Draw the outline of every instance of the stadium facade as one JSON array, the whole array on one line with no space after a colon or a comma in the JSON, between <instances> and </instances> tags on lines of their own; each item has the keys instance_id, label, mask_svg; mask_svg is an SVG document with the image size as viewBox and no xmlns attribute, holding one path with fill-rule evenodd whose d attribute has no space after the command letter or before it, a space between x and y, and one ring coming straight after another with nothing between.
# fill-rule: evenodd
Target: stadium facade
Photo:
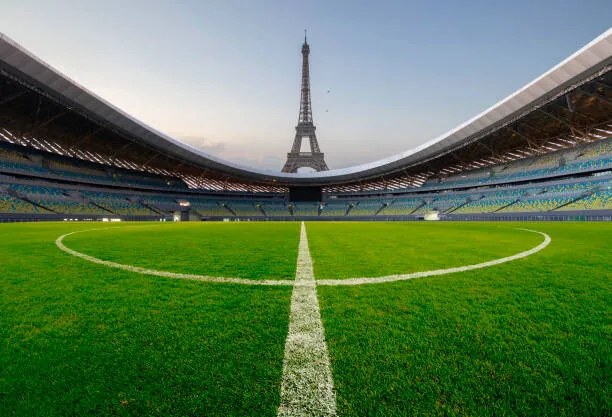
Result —
<instances>
[{"instance_id":1,"label":"stadium facade","mask_svg":"<svg viewBox=\"0 0 612 417\"><path fill-rule=\"evenodd\" d=\"M612 208L612 28L537 79L451 131L416 148L388 158L347 168L308 173L282 173L241 166L205 153L147 126L58 72L6 36L0 34L0 219L8 220L106 219L111 218L138 220L171 219L414 219L431 218L454 219L611 219Z\"/></svg>"}]
</instances>

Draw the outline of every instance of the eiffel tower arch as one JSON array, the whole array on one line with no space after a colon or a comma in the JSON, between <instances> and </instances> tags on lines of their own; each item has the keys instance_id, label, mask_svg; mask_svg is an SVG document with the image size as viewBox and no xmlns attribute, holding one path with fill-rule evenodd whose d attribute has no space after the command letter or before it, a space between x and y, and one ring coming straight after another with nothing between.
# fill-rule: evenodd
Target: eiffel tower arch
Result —
<instances>
[{"instance_id":1,"label":"eiffel tower arch","mask_svg":"<svg viewBox=\"0 0 612 417\"><path fill-rule=\"evenodd\" d=\"M313 123L311 103L309 72L309 56L310 50L305 34L304 43L302 46L302 75L301 92L300 109L296 133L291 151L287 155L287 160L281 172L294 173L300 168L308 167L318 171L325 171L329 169L324 159L324 155L320 150L316 136L316 128ZM307 140L310 146L310 152L301 152L302 140Z\"/></svg>"}]
</instances>

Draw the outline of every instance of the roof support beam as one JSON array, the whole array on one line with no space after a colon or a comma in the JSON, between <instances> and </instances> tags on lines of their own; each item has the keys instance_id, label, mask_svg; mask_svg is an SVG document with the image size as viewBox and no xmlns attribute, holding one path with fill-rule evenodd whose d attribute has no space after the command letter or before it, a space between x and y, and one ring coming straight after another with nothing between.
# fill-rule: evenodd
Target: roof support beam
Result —
<instances>
[{"instance_id":1,"label":"roof support beam","mask_svg":"<svg viewBox=\"0 0 612 417\"><path fill-rule=\"evenodd\" d=\"M479 146L489 152L489 153L494 156L498 153L496 151L491 148L481 141L477 141L475 145Z\"/></svg>"},{"instance_id":2,"label":"roof support beam","mask_svg":"<svg viewBox=\"0 0 612 417\"><path fill-rule=\"evenodd\" d=\"M540 138L537 142L542 141L549 137L550 135L524 121L520 121L520 125L516 125L519 126L524 126L528 128L537 134Z\"/></svg>"},{"instance_id":3,"label":"roof support beam","mask_svg":"<svg viewBox=\"0 0 612 417\"><path fill-rule=\"evenodd\" d=\"M471 163L471 162L463 160L456 155L455 152L450 152L449 155L454 159L460 163L461 167L461 168L459 169L464 170L466 166L469 167L469 166Z\"/></svg>"},{"instance_id":4,"label":"roof support beam","mask_svg":"<svg viewBox=\"0 0 612 417\"><path fill-rule=\"evenodd\" d=\"M68 113L68 111L62 111L46 120L47 121L41 122L37 127L36 125L36 129L39 129L48 125L54 121Z\"/></svg>"},{"instance_id":5,"label":"roof support beam","mask_svg":"<svg viewBox=\"0 0 612 417\"><path fill-rule=\"evenodd\" d=\"M48 125L54 121L68 113L68 110L61 111L43 121L38 122L38 114L40 109L40 105L37 112L37 116L36 120L30 125L28 129L22 133L21 132L22 136L26 136L30 135L34 133L41 128Z\"/></svg>"},{"instance_id":6,"label":"roof support beam","mask_svg":"<svg viewBox=\"0 0 612 417\"><path fill-rule=\"evenodd\" d=\"M571 96L571 93L567 93L565 96L566 105L568 109L571 113L574 113L575 111Z\"/></svg>"},{"instance_id":7,"label":"roof support beam","mask_svg":"<svg viewBox=\"0 0 612 417\"><path fill-rule=\"evenodd\" d=\"M122 153L123 151L127 149L134 144L133 142L129 141L126 144L120 148L111 155L110 154L110 159L114 159L116 158L118 154Z\"/></svg>"},{"instance_id":8,"label":"roof support beam","mask_svg":"<svg viewBox=\"0 0 612 417\"><path fill-rule=\"evenodd\" d=\"M506 128L517 135L523 138L527 143L528 144L527 149L535 153L540 153L539 146L533 138L517 129L507 126Z\"/></svg>"},{"instance_id":9,"label":"roof support beam","mask_svg":"<svg viewBox=\"0 0 612 417\"><path fill-rule=\"evenodd\" d=\"M595 83L604 87L605 88L612 88L612 86L607 83L604 81L600 79L598 80L594 80Z\"/></svg>"},{"instance_id":10,"label":"roof support beam","mask_svg":"<svg viewBox=\"0 0 612 417\"><path fill-rule=\"evenodd\" d=\"M94 130L83 135L75 141L72 141L69 146L69 150L73 153L72 154L80 159L83 159L75 152L74 148L84 144L88 143L90 138L94 136L98 133L104 129L102 128L98 128Z\"/></svg>"},{"instance_id":11,"label":"roof support beam","mask_svg":"<svg viewBox=\"0 0 612 417\"><path fill-rule=\"evenodd\" d=\"M605 97L599 94L590 92L578 86L578 90L582 93L588 96L593 97L604 103L609 105L612 106L612 101Z\"/></svg>"},{"instance_id":12,"label":"roof support beam","mask_svg":"<svg viewBox=\"0 0 612 417\"><path fill-rule=\"evenodd\" d=\"M566 112L569 112L573 115L571 116L578 115L593 122L597 121L596 120L590 116L587 115L579 111L575 110L576 109L571 110L559 104L550 103L554 106L561 109ZM573 109L573 104L572 107Z\"/></svg>"},{"instance_id":13,"label":"roof support beam","mask_svg":"<svg viewBox=\"0 0 612 417\"><path fill-rule=\"evenodd\" d=\"M22 90L17 92L16 92L1 99L0 100L0 105L4 105L26 94L27 92L26 90Z\"/></svg>"},{"instance_id":14,"label":"roof support beam","mask_svg":"<svg viewBox=\"0 0 612 417\"><path fill-rule=\"evenodd\" d=\"M573 132L574 131L579 132L582 136L587 137L588 135L580 129L579 129L574 126L568 121L541 108L539 108L535 111L538 111L546 115L562 124L567 127Z\"/></svg>"},{"instance_id":15,"label":"roof support beam","mask_svg":"<svg viewBox=\"0 0 612 417\"><path fill-rule=\"evenodd\" d=\"M144 163L141 165L146 166L147 166L158 157L162 154L158 152L156 152L153 156Z\"/></svg>"}]
</instances>

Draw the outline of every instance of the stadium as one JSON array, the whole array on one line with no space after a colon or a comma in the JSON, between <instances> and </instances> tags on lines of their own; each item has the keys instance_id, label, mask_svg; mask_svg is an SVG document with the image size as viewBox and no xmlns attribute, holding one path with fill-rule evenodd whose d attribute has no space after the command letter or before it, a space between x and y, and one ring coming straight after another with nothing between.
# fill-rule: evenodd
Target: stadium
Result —
<instances>
[{"instance_id":1,"label":"stadium","mask_svg":"<svg viewBox=\"0 0 612 417\"><path fill-rule=\"evenodd\" d=\"M1 415L322 415L608 415L610 411L610 253L612 209L612 34L611 28L535 80L449 132L406 152L352 167L311 172L276 172L244 166L215 157L146 125L62 74L6 35L0 34L0 218L2 266L0 377Z\"/></svg>"}]
</instances>

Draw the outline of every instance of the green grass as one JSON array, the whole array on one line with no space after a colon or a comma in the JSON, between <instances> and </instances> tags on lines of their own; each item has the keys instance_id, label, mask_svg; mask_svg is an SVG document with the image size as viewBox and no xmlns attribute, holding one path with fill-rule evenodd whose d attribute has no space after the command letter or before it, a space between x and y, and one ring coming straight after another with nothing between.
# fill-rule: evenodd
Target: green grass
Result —
<instances>
[{"instance_id":1,"label":"green grass","mask_svg":"<svg viewBox=\"0 0 612 417\"><path fill-rule=\"evenodd\" d=\"M57 235L73 230L91 228L88 224L26 224L22 225L0 225L0 257L2 272L0 288L0 416L188 416L275 415L280 396L278 391L289 315L290 287L256 287L199 283L145 276L107 268L86 262L59 251L53 243ZM149 245L136 246L124 241L128 248L142 259L148 256Z\"/></svg>"},{"instance_id":2,"label":"green grass","mask_svg":"<svg viewBox=\"0 0 612 417\"><path fill-rule=\"evenodd\" d=\"M371 277L453 267L477 263L511 255L531 248L537 245L543 240L543 236L515 229L521 225L502 223L489 224L483 223L394 223L323 222L317 223L308 223L309 245L314 262L315 274L318 279L364 277Z\"/></svg>"},{"instance_id":3,"label":"green grass","mask_svg":"<svg viewBox=\"0 0 612 417\"><path fill-rule=\"evenodd\" d=\"M101 259L141 267L175 272L206 275L258 279L294 279L299 239L299 223L251 223L172 223L134 224L127 226L113 227L76 234L65 238L64 244L73 249Z\"/></svg>"},{"instance_id":4,"label":"green grass","mask_svg":"<svg viewBox=\"0 0 612 417\"><path fill-rule=\"evenodd\" d=\"M543 237L512 229L521 226L550 233L553 242L543 251L524 259L486 269L394 283L343 287L318 287L318 293L341 416L534 416L611 416L612 268L610 254L612 223L307 223L309 241L317 278L376 276L477 263L529 249L541 242ZM0 416L274 416L278 407L285 339L287 335L291 288L204 283L146 276L93 264L59 251L53 242L60 234L97 227L113 228L68 236L64 242L71 248L105 260L170 271L260 279L294 278L299 236L299 223L181 224L153 224L48 223L0 225Z\"/></svg>"},{"instance_id":5,"label":"green grass","mask_svg":"<svg viewBox=\"0 0 612 417\"><path fill-rule=\"evenodd\" d=\"M610 254L612 224L563 224L537 223L524 226L549 233L553 240L547 249L528 258L487 269L389 284L352 287L319 287L318 292L331 359L340 415L347 416L607 416L612 412L610 385L611 363L611 343L612 268ZM459 226L481 230L494 225L468 223ZM342 225L348 235L350 227L360 230L367 226L362 224ZM330 257L330 253L318 253L318 258ZM314 239L316 227L310 227L310 234ZM453 260L454 254L443 253Z\"/></svg>"}]
</instances>

